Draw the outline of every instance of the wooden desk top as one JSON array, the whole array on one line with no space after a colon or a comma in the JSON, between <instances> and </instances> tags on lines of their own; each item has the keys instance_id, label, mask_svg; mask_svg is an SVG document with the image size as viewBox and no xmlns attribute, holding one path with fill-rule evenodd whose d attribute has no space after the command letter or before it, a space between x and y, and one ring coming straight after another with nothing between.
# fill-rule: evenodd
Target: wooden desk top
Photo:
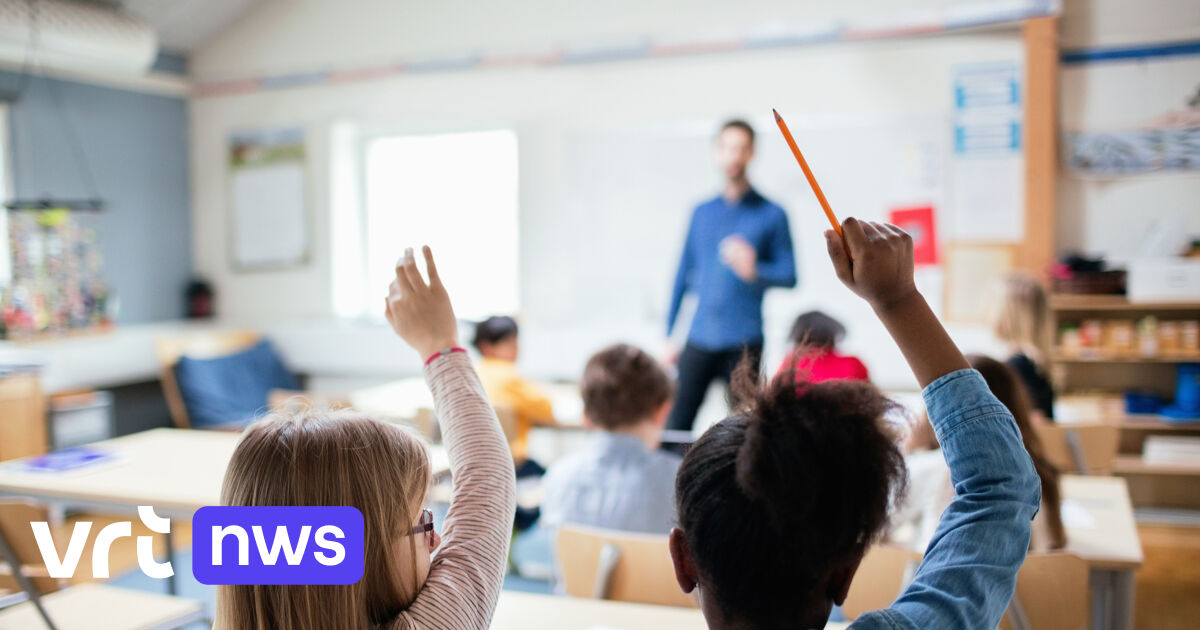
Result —
<instances>
[{"instance_id":1,"label":"wooden desk top","mask_svg":"<svg viewBox=\"0 0 1200 630\"><path fill-rule=\"evenodd\" d=\"M1093 567L1117 569L1137 569L1143 564L1143 554L1126 481L1118 477L1062 475L1061 480L1064 502L1063 513L1068 539L1067 550L1083 558Z\"/></svg>"},{"instance_id":2,"label":"wooden desk top","mask_svg":"<svg viewBox=\"0 0 1200 630\"><path fill-rule=\"evenodd\" d=\"M206 615L203 606L197 601L92 583L73 586L44 596L43 603L56 626L62 630L127 630L131 628L151 628L174 627L182 620L201 620ZM0 612L0 630L23 630L46 627L31 603L26 602Z\"/></svg>"},{"instance_id":3,"label":"wooden desk top","mask_svg":"<svg viewBox=\"0 0 1200 630\"><path fill-rule=\"evenodd\" d=\"M135 508L139 505L152 505L160 516L189 517L200 507L219 504L220 491L226 467L240 437L238 433L164 428L151 430L91 444L91 448L112 452L119 456L116 461L78 470L59 473L35 473L16 470L6 462L0 463L0 495L13 495L83 506L96 505ZM444 447L430 447L430 456L434 471L448 470L449 464Z\"/></svg>"},{"instance_id":4,"label":"wooden desk top","mask_svg":"<svg viewBox=\"0 0 1200 630\"><path fill-rule=\"evenodd\" d=\"M218 504L225 469L239 438L238 433L163 428L151 430L95 443L88 447L117 454L117 460L78 470L58 473L39 473L19 471L5 463L0 465L0 494L24 496L40 500L121 506L151 505L160 515L187 516L202 506Z\"/></svg>"},{"instance_id":5,"label":"wooden desk top","mask_svg":"<svg viewBox=\"0 0 1200 630\"><path fill-rule=\"evenodd\" d=\"M707 626L701 612L696 609L649 605L534 594L511 591L502 591L493 619L491 630L523 630L529 628L553 628L557 630L694 630L705 630ZM831 623L825 627L831 630L842 630L848 627L845 623Z\"/></svg>"}]
</instances>

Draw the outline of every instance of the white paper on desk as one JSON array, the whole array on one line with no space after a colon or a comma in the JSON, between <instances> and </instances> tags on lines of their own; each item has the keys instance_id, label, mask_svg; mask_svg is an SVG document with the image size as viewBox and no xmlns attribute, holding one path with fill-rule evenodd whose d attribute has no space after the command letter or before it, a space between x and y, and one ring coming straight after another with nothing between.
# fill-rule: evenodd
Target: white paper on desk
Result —
<instances>
[{"instance_id":1,"label":"white paper on desk","mask_svg":"<svg viewBox=\"0 0 1200 630\"><path fill-rule=\"evenodd\" d=\"M1098 524L1095 518L1082 504L1075 500L1071 499L1064 499L1061 505L1061 517L1064 527L1068 528L1083 529L1096 529Z\"/></svg>"}]
</instances>

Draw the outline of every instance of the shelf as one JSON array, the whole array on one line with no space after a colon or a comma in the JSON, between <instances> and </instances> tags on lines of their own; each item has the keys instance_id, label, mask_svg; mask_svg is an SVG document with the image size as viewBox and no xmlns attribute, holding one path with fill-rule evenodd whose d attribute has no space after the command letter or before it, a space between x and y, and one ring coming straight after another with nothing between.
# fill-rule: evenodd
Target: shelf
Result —
<instances>
[{"instance_id":1,"label":"shelf","mask_svg":"<svg viewBox=\"0 0 1200 630\"><path fill-rule=\"evenodd\" d=\"M1200 356L1174 357L1095 357L1097 358L1067 356L1060 351L1055 351L1052 358L1055 363L1077 363L1100 364L1110 363L1119 364L1165 364L1200 363Z\"/></svg>"},{"instance_id":2,"label":"shelf","mask_svg":"<svg viewBox=\"0 0 1200 630\"><path fill-rule=\"evenodd\" d=\"M1200 311L1200 302L1192 301L1131 303L1125 296L1117 295L1091 295L1051 294L1049 302L1051 310L1080 312L1095 311L1121 311L1144 312L1169 311Z\"/></svg>"},{"instance_id":3,"label":"shelf","mask_svg":"<svg viewBox=\"0 0 1200 630\"><path fill-rule=\"evenodd\" d=\"M1162 420L1163 416L1148 414L1129 414L1123 419L1114 423L1120 429L1156 431L1200 432L1200 422L1184 423L1169 423Z\"/></svg>"},{"instance_id":4,"label":"shelf","mask_svg":"<svg viewBox=\"0 0 1200 630\"><path fill-rule=\"evenodd\" d=\"M1118 455L1113 461L1112 471L1116 474L1155 475L1190 476L1200 476L1200 461L1193 463L1174 463L1152 464L1146 463L1141 455Z\"/></svg>"}]
</instances>

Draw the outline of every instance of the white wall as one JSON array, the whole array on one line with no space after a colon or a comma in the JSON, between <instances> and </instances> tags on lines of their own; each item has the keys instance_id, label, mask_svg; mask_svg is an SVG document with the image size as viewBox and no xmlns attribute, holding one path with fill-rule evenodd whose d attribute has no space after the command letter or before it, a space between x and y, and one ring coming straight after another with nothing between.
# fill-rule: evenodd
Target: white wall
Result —
<instances>
[{"instance_id":1,"label":"white wall","mask_svg":"<svg viewBox=\"0 0 1200 630\"><path fill-rule=\"evenodd\" d=\"M1114 178L1090 177L1064 170L1059 180L1059 249L1106 255L1118 263L1138 254L1143 239L1156 227L1182 235L1200 235L1200 172L1166 173ZM1135 60L1064 65L1061 71L1061 123L1063 130L1114 131L1135 129L1163 115L1169 107L1182 110L1185 99L1200 87L1200 57L1195 55L1141 63ZM1145 45L1200 37L1200 2L1189 0L1066 0L1061 26L1063 49Z\"/></svg>"},{"instance_id":2,"label":"white wall","mask_svg":"<svg viewBox=\"0 0 1200 630\"><path fill-rule=\"evenodd\" d=\"M525 361L533 372L569 376L599 341L621 338L656 348L663 327L652 304L645 322L616 321L578 326L536 325L543 314L556 312L556 297L572 277L576 233L568 207L565 138L635 125L695 124L779 106L796 122L842 116L899 116L950 108L950 70L960 63L1020 58L1019 31L1012 29L949 36L579 66L504 68L393 77L383 80L194 99L192 104L194 249L197 270L216 281L225 314L244 319L330 318L337 290L331 270L347 245L331 245L353 211L355 140L368 133L440 131L507 126L519 131L521 156L522 300L527 326ZM882 13L943 6L935 0L895 2L793 3L779 0L739 3L734 11L726 2L646 2L563 3L552 0L512 0L475 5L357 0L338 2L268 0L192 55L193 78L201 82L275 74L380 65L400 59L477 50L540 50L552 43L610 42L650 35L659 37L751 28L770 22L869 18ZM228 134L235 129L302 124L310 136L315 248L312 265L292 271L233 275L228 266L224 159ZM1060 184L1059 246L1125 257L1156 218L1179 223L1182 230L1199 231L1200 178L1190 173L1098 182L1064 174ZM1067 0L1061 31L1065 47L1143 43L1200 35L1196 3L1179 0L1128 3L1118 0ZM1120 125L1144 115L1107 66L1069 67L1062 72L1062 125ZM867 355L876 376L888 387L913 385L881 328L861 327L853 331L847 345ZM809 239L803 224L795 227L806 276L818 270L820 243ZM661 234L660 268L649 272L668 280L682 233ZM788 294L798 307L850 308L813 292L807 277L800 292ZM981 328L957 326L952 332L969 349L995 350ZM778 346L786 321L767 321L769 345ZM694 196L662 210L684 220ZM612 216L611 221L638 225L638 216ZM697 191L713 190L715 180L697 181ZM1185 69L1194 76L1195 58L1187 58Z\"/></svg>"},{"instance_id":3,"label":"white wall","mask_svg":"<svg viewBox=\"0 0 1200 630\"><path fill-rule=\"evenodd\" d=\"M632 125L662 126L684 121L710 127L729 114L767 116L772 105L786 112L796 126L812 118L898 117L950 110L952 70L956 65L975 61L1020 60L1021 49L1015 29L1001 32L644 61L531 69L495 69L408 76L370 82L195 99L192 106L197 268L216 282L224 313L235 316L320 317L332 314L331 248L321 243L309 268L285 272L234 275L227 266L224 173L225 140L232 129L299 124L309 129L317 193L314 206L317 235L328 233L339 215L329 195L327 171L354 157L331 149L330 129L430 131L511 126L519 131L521 157L522 299L526 328L524 361L531 371L572 377L597 345L622 338L655 350L661 342L665 304L649 305L647 317L635 322L617 317L570 326L560 321L538 327L539 316L557 311L563 287L577 281L582 238L570 213L564 138ZM817 281L825 269L819 212L797 176L794 189L783 190L778 182L759 182L766 192L779 191L792 216L802 262L802 292L773 300L804 308L820 306L870 324L853 329L848 348L864 353L881 383L895 387L915 386L881 326L847 303L853 300L833 280ZM283 66L276 46L285 46L293 35L280 24L270 30L252 14L258 37L232 42L232 32L199 53L194 65L199 77L215 77L219 66L231 75L242 70L229 59L248 59L248 66L264 70ZM623 269L620 242L611 243L613 272L659 276L665 296L691 205L716 191L716 174L703 173L690 192L660 211L672 215L676 231L636 238L661 244L654 269ZM768 345L778 350L794 309L789 306L787 315L767 320ZM988 349L986 336L968 326L958 331L973 348ZM644 221L629 213L604 218L635 231ZM315 18L297 10L304 33ZM846 208L845 213L863 214L864 209Z\"/></svg>"}]
</instances>

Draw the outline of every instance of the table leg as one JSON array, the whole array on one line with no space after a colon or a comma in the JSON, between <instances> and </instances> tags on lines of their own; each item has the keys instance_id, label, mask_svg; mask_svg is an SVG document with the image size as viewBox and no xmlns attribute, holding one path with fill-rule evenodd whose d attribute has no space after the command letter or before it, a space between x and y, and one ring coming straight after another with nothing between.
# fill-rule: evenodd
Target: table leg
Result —
<instances>
[{"instance_id":1,"label":"table leg","mask_svg":"<svg viewBox=\"0 0 1200 630\"><path fill-rule=\"evenodd\" d=\"M1112 630L1132 630L1134 625L1135 583L1133 570L1112 571L1112 585L1111 626Z\"/></svg>"},{"instance_id":2,"label":"table leg","mask_svg":"<svg viewBox=\"0 0 1200 630\"><path fill-rule=\"evenodd\" d=\"M1091 593L1091 605L1090 609L1091 629L1096 630L1111 630L1113 591L1112 576L1110 571L1099 569L1092 569L1089 574L1089 586Z\"/></svg>"}]
</instances>

